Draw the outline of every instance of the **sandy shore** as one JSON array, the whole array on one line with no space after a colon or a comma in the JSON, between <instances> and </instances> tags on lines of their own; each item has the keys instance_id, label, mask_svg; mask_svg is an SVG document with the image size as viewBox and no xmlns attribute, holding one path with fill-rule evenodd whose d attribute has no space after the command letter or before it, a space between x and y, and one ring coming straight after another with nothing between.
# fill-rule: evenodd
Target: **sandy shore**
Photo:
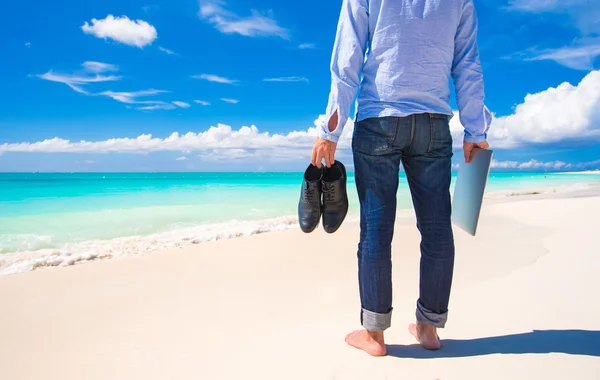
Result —
<instances>
[{"instance_id":1,"label":"sandy shore","mask_svg":"<svg viewBox=\"0 0 600 380\"><path fill-rule=\"evenodd\" d=\"M487 202L476 239L456 229L457 258L448 327L440 332L445 347L435 354L418 348L405 328L413 319L418 287L419 238L412 216L398 220L394 244L394 322L387 335L389 357L374 359L345 345L344 334L360 327L356 267L357 224L347 222L338 233L330 236L319 230L309 235L293 230L202 244L176 251L0 277L0 378L4 380L233 379L319 380L324 379L444 379L598 379L600 375L600 308L597 292L600 287L600 250L597 237L600 197L534 199L526 195L511 203Z\"/></svg>"}]
</instances>

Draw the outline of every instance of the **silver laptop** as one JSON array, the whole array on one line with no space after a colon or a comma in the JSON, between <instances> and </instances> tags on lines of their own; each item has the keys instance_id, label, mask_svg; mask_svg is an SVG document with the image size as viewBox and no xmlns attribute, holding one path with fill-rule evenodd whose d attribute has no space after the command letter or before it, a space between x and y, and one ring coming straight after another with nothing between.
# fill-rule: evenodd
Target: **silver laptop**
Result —
<instances>
[{"instance_id":1,"label":"silver laptop","mask_svg":"<svg viewBox=\"0 0 600 380\"><path fill-rule=\"evenodd\" d=\"M493 153L492 150L475 149L472 153L472 158L471 163L467 164L463 161L459 167L452 204L452 222L457 226L473 236L476 235L485 189L490 170Z\"/></svg>"}]
</instances>

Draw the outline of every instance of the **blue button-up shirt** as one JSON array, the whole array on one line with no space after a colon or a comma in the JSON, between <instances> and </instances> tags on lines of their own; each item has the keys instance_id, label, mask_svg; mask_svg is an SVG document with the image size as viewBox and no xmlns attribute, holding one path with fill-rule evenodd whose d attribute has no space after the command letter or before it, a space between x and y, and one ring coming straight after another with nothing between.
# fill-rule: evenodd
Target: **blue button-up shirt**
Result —
<instances>
[{"instance_id":1,"label":"blue button-up shirt","mask_svg":"<svg viewBox=\"0 0 600 380\"><path fill-rule=\"evenodd\" d=\"M356 115L358 121L371 117L400 116L427 112L454 115L450 106L450 76L454 81L460 120L465 129L465 142L480 142L486 140L492 116L484 104L484 85L477 44L477 17L472 0L343 0L331 62L332 84L325 118L320 126L320 137L332 141L338 141L353 104L357 100ZM338 114L338 124L331 133L327 123L336 110Z\"/></svg>"}]
</instances>

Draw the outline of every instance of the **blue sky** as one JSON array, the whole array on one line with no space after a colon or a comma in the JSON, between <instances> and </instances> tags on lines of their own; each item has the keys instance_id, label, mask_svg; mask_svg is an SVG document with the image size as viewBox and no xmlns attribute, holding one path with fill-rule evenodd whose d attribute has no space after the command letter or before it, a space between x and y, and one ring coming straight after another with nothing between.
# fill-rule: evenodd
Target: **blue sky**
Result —
<instances>
[{"instance_id":1,"label":"blue sky","mask_svg":"<svg viewBox=\"0 0 600 380\"><path fill-rule=\"evenodd\" d=\"M78 2L71 0L48 2L35 0L27 3L11 2L3 5L0 22L3 63L0 77L0 171L302 170L309 161L313 123L325 110L330 83L329 64L341 0L289 2L270 0L179 1L129 1ZM486 104L496 116L489 141L496 150L496 169L600 169L600 45L600 3L590 0L475 0L480 23L479 41L486 88ZM352 162L347 137L340 144L338 156L344 162ZM457 117L453 118L453 133L460 144L460 127ZM461 152L457 150L455 162L459 163Z\"/></svg>"}]
</instances>

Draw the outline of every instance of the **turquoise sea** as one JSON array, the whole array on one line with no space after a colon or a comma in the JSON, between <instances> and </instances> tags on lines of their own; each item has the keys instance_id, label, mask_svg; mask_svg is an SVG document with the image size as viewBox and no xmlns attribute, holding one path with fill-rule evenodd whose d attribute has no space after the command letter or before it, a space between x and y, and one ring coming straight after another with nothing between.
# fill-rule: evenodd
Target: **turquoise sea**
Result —
<instances>
[{"instance_id":1,"label":"turquoise sea","mask_svg":"<svg viewBox=\"0 0 600 380\"><path fill-rule=\"evenodd\" d=\"M0 273L11 273L28 270L40 266L67 265L82 261L125 254L135 254L212 240L296 227L296 216L302 173L0 173ZM511 192L534 191L600 184L600 175L570 174L491 172L486 196L503 196ZM410 209L412 205L406 179L402 173L398 197L398 209ZM349 173L350 219L358 217L358 201L354 185L354 176Z\"/></svg>"}]
</instances>

